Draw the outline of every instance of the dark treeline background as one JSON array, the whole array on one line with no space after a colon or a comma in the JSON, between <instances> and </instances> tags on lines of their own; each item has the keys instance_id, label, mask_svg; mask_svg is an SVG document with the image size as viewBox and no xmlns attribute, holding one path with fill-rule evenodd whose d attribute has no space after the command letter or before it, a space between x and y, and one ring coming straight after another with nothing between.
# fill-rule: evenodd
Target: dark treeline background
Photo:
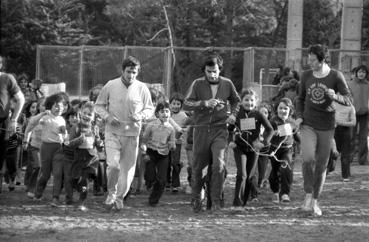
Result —
<instances>
[{"instance_id":1,"label":"dark treeline background","mask_svg":"<svg viewBox=\"0 0 369 242\"><path fill-rule=\"evenodd\" d=\"M27 73L32 79L35 75L36 53L36 45L99 45L122 46L128 45L135 46L170 46L168 32L162 29L169 25L173 31L173 46L205 47L210 46L243 47L257 46L262 47L285 47L287 26L288 0L154 0L150 1L144 0L1 0L1 54L8 58L6 71L17 74ZM331 48L340 48L340 35L342 4L339 0L304 0L303 48L313 43L325 43ZM362 49L369 49L369 0L364 0L364 10L362 36ZM168 22L165 17L163 5L167 12Z\"/></svg>"}]
</instances>

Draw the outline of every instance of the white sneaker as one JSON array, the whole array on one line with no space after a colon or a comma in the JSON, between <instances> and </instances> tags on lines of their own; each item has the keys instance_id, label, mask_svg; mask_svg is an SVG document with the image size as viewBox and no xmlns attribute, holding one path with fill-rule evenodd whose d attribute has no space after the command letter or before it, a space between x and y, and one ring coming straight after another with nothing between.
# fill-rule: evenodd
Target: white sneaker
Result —
<instances>
[{"instance_id":1,"label":"white sneaker","mask_svg":"<svg viewBox=\"0 0 369 242\"><path fill-rule=\"evenodd\" d=\"M27 196L29 199L33 199L35 196L35 194L31 192L27 192Z\"/></svg>"},{"instance_id":2,"label":"white sneaker","mask_svg":"<svg viewBox=\"0 0 369 242\"><path fill-rule=\"evenodd\" d=\"M290 202L290 198L288 194L283 194L281 198L281 201L284 203L289 203Z\"/></svg>"},{"instance_id":3,"label":"white sneaker","mask_svg":"<svg viewBox=\"0 0 369 242\"><path fill-rule=\"evenodd\" d=\"M84 212L88 211L88 208L84 205L79 205L78 208L79 210Z\"/></svg>"},{"instance_id":4,"label":"white sneaker","mask_svg":"<svg viewBox=\"0 0 369 242\"><path fill-rule=\"evenodd\" d=\"M104 203L106 205L113 205L116 199L117 198L113 195L108 195Z\"/></svg>"},{"instance_id":5,"label":"white sneaker","mask_svg":"<svg viewBox=\"0 0 369 242\"><path fill-rule=\"evenodd\" d=\"M317 199L313 199L312 201L312 205L313 215L316 216L321 216L322 214L322 212L320 208L319 207Z\"/></svg>"},{"instance_id":6,"label":"white sneaker","mask_svg":"<svg viewBox=\"0 0 369 242\"><path fill-rule=\"evenodd\" d=\"M301 208L304 211L311 211L312 209L312 194L310 193L306 193L306 195L302 205Z\"/></svg>"},{"instance_id":7,"label":"white sneaker","mask_svg":"<svg viewBox=\"0 0 369 242\"><path fill-rule=\"evenodd\" d=\"M122 210L124 206L123 201L122 199L116 199L115 202L115 209L118 211Z\"/></svg>"},{"instance_id":8,"label":"white sneaker","mask_svg":"<svg viewBox=\"0 0 369 242\"><path fill-rule=\"evenodd\" d=\"M272 198L272 202L276 204L278 204L280 202L279 193L274 193Z\"/></svg>"}]
</instances>

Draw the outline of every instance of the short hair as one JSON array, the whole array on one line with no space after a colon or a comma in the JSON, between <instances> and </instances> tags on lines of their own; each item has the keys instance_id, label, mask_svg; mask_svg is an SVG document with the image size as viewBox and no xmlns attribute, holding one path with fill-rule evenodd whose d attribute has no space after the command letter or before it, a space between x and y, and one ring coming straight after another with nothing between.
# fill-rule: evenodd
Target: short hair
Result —
<instances>
[{"instance_id":1,"label":"short hair","mask_svg":"<svg viewBox=\"0 0 369 242\"><path fill-rule=\"evenodd\" d=\"M216 65L218 65L220 72L223 68L223 59L217 54L210 54L205 58L204 63L202 67L202 71L205 71L205 67L207 66L211 66L212 67Z\"/></svg>"},{"instance_id":2,"label":"short hair","mask_svg":"<svg viewBox=\"0 0 369 242\"><path fill-rule=\"evenodd\" d=\"M166 109L170 109L170 106L168 102L165 101L163 102L158 103L155 109L155 116L158 117L158 113L162 110Z\"/></svg>"},{"instance_id":3,"label":"short hair","mask_svg":"<svg viewBox=\"0 0 369 242\"><path fill-rule=\"evenodd\" d=\"M272 108L270 104L269 103L264 101L265 102L261 102L258 108L259 111L261 108L264 108L268 111L269 115L272 111Z\"/></svg>"},{"instance_id":4,"label":"short hair","mask_svg":"<svg viewBox=\"0 0 369 242\"><path fill-rule=\"evenodd\" d=\"M94 87L89 91L89 101L91 101L95 102L97 98L98 97L93 96L95 95L95 91L98 91L100 93L103 87L100 85L98 85Z\"/></svg>"},{"instance_id":5,"label":"short hair","mask_svg":"<svg viewBox=\"0 0 369 242\"><path fill-rule=\"evenodd\" d=\"M23 73L17 77L17 84L18 82L18 85L21 80L25 80L27 83L28 85L29 81L29 78L27 74Z\"/></svg>"},{"instance_id":6,"label":"short hair","mask_svg":"<svg viewBox=\"0 0 369 242\"><path fill-rule=\"evenodd\" d=\"M122 69L123 71L127 68L125 67L136 67L140 68L141 65L139 60L136 58L132 56L128 56L127 58L123 60L122 65Z\"/></svg>"},{"instance_id":7,"label":"short hair","mask_svg":"<svg viewBox=\"0 0 369 242\"><path fill-rule=\"evenodd\" d=\"M282 98L276 102L275 108L275 112L277 115L278 107L281 104L279 103L283 103L290 108L290 112L289 115L292 115L294 111L294 106L290 98L284 97Z\"/></svg>"},{"instance_id":8,"label":"short hair","mask_svg":"<svg viewBox=\"0 0 369 242\"><path fill-rule=\"evenodd\" d=\"M355 71L355 75L357 78L357 74L359 70L364 70L366 73L365 78L367 78L369 73L367 66L363 65L359 65L361 66L356 67Z\"/></svg>"},{"instance_id":9,"label":"short hair","mask_svg":"<svg viewBox=\"0 0 369 242\"><path fill-rule=\"evenodd\" d=\"M243 89L241 92L241 99L242 99L247 95L252 95L256 97L257 100L258 96L256 92L252 89L250 88L245 88L247 89Z\"/></svg>"},{"instance_id":10,"label":"short hair","mask_svg":"<svg viewBox=\"0 0 369 242\"><path fill-rule=\"evenodd\" d=\"M67 120L72 116L78 116L78 112L77 112L73 109L71 109L66 113L65 118Z\"/></svg>"},{"instance_id":11,"label":"short hair","mask_svg":"<svg viewBox=\"0 0 369 242\"><path fill-rule=\"evenodd\" d=\"M328 49L325 45L317 44L315 45L311 45L308 50L309 55L310 54L314 54L316 55L319 62L326 61L328 57Z\"/></svg>"},{"instance_id":12,"label":"short hair","mask_svg":"<svg viewBox=\"0 0 369 242\"><path fill-rule=\"evenodd\" d=\"M94 113L94 103L90 101L86 101L88 102L84 102L81 106L81 110L86 108L89 109L90 109L90 111Z\"/></svg>"},{"instance_id":13,"label":"short hair","mask_svg":"<svg viewBox=\"0 0 369 242\"><path fill-rule=\"evenodd\" d=\"M184 96L180 93L174 93L171 97L169 103L172 103L173 100L179 101L181 104L182 107L184 100Z\"/></svg>"},{"instance_id":14,"label":"short hair","mask_svg":"<svg viewBox=\"0 0 369 242\"><path fill-rule=\"evenodd\" d=\"M51 110L52 106L57 103L62 102L63 102L64 105L65 103L65 98L61 93L57 93L55 94L54 94L46 98L45 103L45 109L47 110Z\"/></svg>"}]
</instances>

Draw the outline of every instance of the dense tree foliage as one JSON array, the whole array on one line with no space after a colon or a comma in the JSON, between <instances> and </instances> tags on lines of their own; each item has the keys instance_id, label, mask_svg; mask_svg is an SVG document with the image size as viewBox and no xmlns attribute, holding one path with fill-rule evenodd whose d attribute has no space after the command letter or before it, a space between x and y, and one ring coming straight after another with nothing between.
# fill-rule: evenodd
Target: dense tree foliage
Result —
<instances>
[{"instance_id":1,"label":"dense tree foliage","mask_svg":"<svg viewBox=\"0 0 369 242\"><path fill-rule=\"evenodd\" d=\"M285 47L288 5L288 0L157 0L153 1L141 0L1 0L1 53L9 59L7 67L9 72L19 73L25 72L34 77L35 69L36 45L111 45L116 46L133 45L156 46L169 46L168 27L173 31L173 45L178 46L205 47L210 46L241 47L257 46L274 47ZM331 47L338 48L339 44L341 12L342 3L337 0L304 0L304 27L303 46L318 42L327 44ZM365 0L363 28L363 48L368 48L369 15L369 0ZM238 53L227 53L226 60L235 60L224 69L227 74L234 72L238 61L234 56ZM189 66L188 59L189 53L178 53L178 62L183 66ZM169 25L164 15L163 5L167 11ZM187 72L191 69L177 70L175 72Z\"/></svg>"}]
</instances>

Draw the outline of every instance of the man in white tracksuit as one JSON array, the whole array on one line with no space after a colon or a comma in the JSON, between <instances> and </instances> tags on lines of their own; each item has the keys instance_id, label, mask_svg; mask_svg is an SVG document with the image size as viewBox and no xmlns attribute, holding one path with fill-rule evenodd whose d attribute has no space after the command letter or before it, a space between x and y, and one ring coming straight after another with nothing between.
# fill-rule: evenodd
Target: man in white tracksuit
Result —
<instances>
[{"instance_id":1,"label":"man in white tracksuit","mask_svg":"<svg viewBox=\"0 0 369 242\"><path fill-rule=\"evenodd\" d=\"M137 80L136 78L140 68L140 63L135 57L129 57L122 62L122 76L109 81L102 89L97 99L95 108L97 113L106 121L105 138L105 143L107 159L107 166L108 194L105 203L109 208L115 207L118 211L123 208L123 198L128 192L134 176L138 150L138 140L143 120L153 115L154 109L149 90L145 84Z\"/></svg>"}]
</instances>

